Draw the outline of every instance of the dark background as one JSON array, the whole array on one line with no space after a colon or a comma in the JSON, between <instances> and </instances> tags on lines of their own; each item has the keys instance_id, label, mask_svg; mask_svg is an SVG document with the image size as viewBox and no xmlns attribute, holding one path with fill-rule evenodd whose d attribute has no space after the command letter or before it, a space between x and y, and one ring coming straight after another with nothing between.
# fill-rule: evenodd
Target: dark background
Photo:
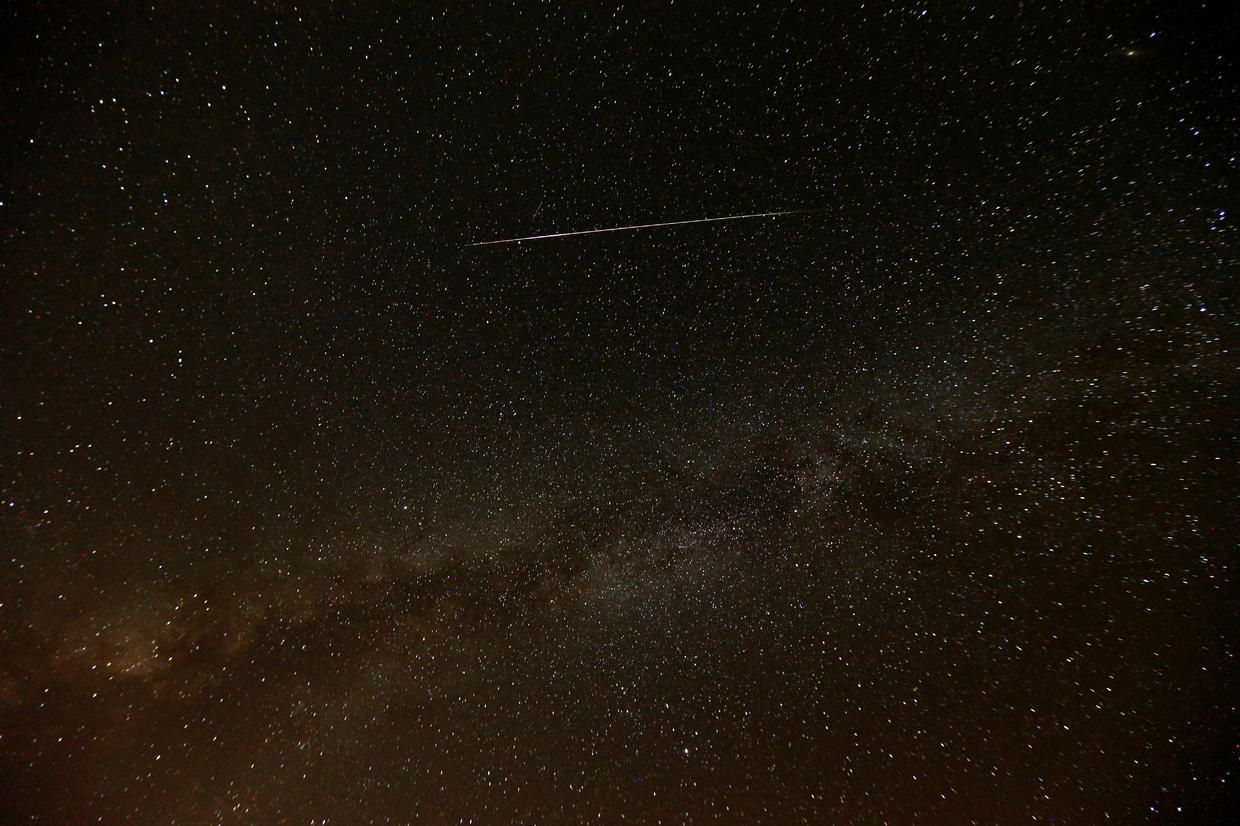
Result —
<instances>
[{"instance_id":1,"label":"dark background","mask_svg":"<svg viewBox=\"0 0 1240 826\"><path fill-rule=\"evenodd\" d=\"M364 5L46 4L6 12L0 37L1 266L0 809L15 820L48 823L679 822L1221 822L1235 800L1235 219L1240 210L1236 17L1223 2L901 4ZM482 247L470 243L525 235L788 210L798 214Z\"/></svg>"}]
</instances>

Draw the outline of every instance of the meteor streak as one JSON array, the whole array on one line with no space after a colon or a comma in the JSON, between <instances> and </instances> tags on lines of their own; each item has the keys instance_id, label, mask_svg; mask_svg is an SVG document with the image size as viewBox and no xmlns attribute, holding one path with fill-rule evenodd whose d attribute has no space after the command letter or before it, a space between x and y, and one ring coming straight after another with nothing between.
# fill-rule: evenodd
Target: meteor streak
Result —
<instances>
[{"instance_id":1,"label":"meteor streak","mask_svg":"<svg viewBox=\"0 0 1240 826\"><path fill-rule=\"evenodd\" d=\"M763 217L771 217L812 212L817 210L807 209L706 218L694 219L626 226L554 233L515 238L511 238L471 243L465 246L477 246L505 244L526 241L540 240L573 236L615 232L702 223L727 221Z\"/></svg>"}]
</instances>

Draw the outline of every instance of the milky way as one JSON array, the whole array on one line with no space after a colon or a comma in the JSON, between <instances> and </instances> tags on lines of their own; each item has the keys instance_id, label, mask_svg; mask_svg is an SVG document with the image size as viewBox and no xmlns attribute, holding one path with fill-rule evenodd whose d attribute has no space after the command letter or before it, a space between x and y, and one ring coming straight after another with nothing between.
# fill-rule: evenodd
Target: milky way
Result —
<instances>
[{"instance_id":1,"label":"milky way","mask_svg":"<svg viewBox=\"0 0 1240 826\"><path fill-rule=\"evenodd\" d=\"M1234 18L1209 4L1190 14L1143 3L889 6L851 10L748 4L512 6L199 10L142 6L18 11L4 28L3 240L0 646L0 816L45 824L1226 822L1236 781L1235 540L1238 141ZM644 223L666 215L695 222L650 232L571 235L541 244L462 244Z\"/></svg>"}]
</instances>

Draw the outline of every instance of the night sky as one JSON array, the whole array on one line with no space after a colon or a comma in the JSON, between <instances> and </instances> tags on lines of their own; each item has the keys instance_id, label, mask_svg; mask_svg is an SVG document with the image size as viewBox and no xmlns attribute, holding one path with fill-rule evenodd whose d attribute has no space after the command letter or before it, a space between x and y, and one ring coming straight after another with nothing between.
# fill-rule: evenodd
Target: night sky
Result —
<instances>
[{"instance_id":1,"label":"night sky","mask_svg":"<svg viewBox=\"0 0 1240 826\"><path fill-rule=\"evenodd\" d=\"M1240 32L1230 3L1062 2L959 3L342 4L43 4L3 12L0 38L0 820L49 824L1218 823L1238 800L1237 535L1240 152ZM471 243L519 236L770 212L791 214L475 247Z\"/></svg>"}]
</instances>

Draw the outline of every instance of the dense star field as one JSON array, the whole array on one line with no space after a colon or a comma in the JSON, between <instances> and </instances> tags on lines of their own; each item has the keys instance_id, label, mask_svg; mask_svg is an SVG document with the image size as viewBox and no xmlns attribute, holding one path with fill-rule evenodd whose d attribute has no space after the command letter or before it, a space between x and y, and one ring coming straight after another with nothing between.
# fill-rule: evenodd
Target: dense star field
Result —
<instances>
[{"instance_id":1,"label":"dense star field","mask_svg":"<svg viewBox=\"0 0 1240 826\"><path fill-rule=\"evenodd\" d=\"M186 3L80 3L5 11L0 39L0 261L4 271L0 326L0 820L46 824L1223 823L1237 801L1237 277L1240 273L1240 89L1231 3L821 3L267 5L229 9ZM494 239L755 213L785 214L480 247Z\"/></svg>"}]
</instances>

